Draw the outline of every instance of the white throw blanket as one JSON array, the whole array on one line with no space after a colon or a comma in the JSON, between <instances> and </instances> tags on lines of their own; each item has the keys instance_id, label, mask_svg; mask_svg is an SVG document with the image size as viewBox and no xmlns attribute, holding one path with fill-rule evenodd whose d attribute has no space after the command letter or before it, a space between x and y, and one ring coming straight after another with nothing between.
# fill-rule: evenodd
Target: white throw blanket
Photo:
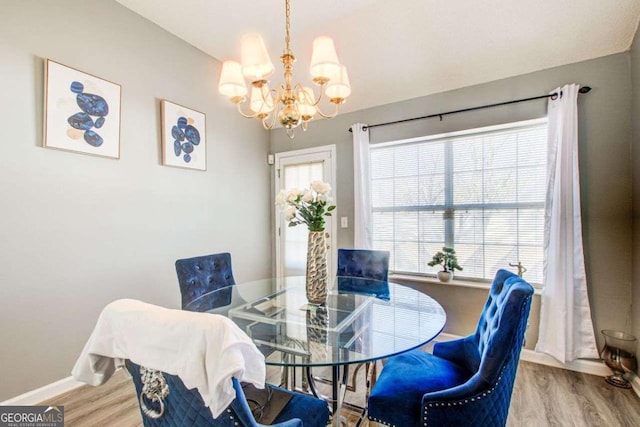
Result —
<instances>
[{"instance_id":1,"label":"white throw blanket","mask_svg":"<svg viewBox=\"0 0 640 427\"><path fill-rule=\"evenodd\" d=\"M196 387L215 418L236 398L231 378L254 384L257 388L264 388L266 372L264 357L251 340L239 327L226 317L212 314L169 309L130 299L121 299L108 304L103 310L92 333L72 371L73 378L94 386L104 384L118 368L124 365L124 360L129 359L139 365L179 376L188 389Z\"/></svg>"}]
</instances>

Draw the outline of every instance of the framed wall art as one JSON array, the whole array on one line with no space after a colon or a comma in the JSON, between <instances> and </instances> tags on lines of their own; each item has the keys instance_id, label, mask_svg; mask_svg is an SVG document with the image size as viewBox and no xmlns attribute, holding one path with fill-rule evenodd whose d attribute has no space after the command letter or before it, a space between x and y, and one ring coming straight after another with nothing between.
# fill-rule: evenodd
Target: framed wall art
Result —
<instances>
[{"instance_id":1,"label":"framed wall art","mask_svg":"<svg viewBox=\"0 0 640 427\"><path fill-rule=\"evenodd\" d=\"M166 100L161 100L162 145L163 161L164 165L201 170L206 170L206 119L205 114L171 102Z\"/></svg>"},{"instance_id":2,"label":"framed wall art","mask_svg":"<svg viewBox=\"0 0 640 427\"><path fill-rule=\"evenodd\" d=\"M46 147L119 159L120 154L121 87L122 86L47 59L45 63L44 126L43 146Z\"/></svg>"}]
</instances>

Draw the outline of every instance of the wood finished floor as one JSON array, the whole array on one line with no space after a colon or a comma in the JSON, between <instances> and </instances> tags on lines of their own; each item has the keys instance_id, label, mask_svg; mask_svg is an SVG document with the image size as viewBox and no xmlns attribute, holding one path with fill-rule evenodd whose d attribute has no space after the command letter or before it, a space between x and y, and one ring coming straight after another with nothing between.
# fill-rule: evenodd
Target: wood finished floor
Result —
<instances>
[{"instance_id":1,"label":"wood finished floor","mask_svg":"<svg viewBox=\"0 0 640 427\"><path fill-rule=\"evenodd\" d=\"M520 362L514 389L508 422L508 427L573 426L579 427L594 426L616 427L614 426L635 427L640 426L640 400L633 391L620 389L609 385L600 377L524 362ZM134 427L143 426L133 385L130 378L120 370L104 385L100 387L84 386L41 403L45 405L65 405L65 425L69 427L100 426ZM357 403L364 398L360 395L352 396L348 392L347 399ZM349 420L354 420L352 415L345 413Z\"/></svg>"}]
</instances>

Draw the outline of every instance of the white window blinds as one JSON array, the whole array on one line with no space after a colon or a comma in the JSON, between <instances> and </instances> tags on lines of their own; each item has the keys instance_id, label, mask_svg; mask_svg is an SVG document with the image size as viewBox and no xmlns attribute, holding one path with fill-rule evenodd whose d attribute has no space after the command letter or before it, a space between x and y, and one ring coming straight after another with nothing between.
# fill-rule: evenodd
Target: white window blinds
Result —
<instances>
[{"instance_id":1,"label":"white window blinds","mask_svg":"<svg viewBox=\"0 0 640 427\"><path fill-rule=\"evenodd\" d=\"M545 120L536 120L433 137L371 145L371 183L373 248L391 251L391 269L398 272L435 274L440 268L427 266L434 253L444 246L455 247L462 270L456 276L491 280L498 268L509 268L507 264L519 261L527 268L527 280L539 284L542 279L547 124Z\"/></svg>"}]
</instances>

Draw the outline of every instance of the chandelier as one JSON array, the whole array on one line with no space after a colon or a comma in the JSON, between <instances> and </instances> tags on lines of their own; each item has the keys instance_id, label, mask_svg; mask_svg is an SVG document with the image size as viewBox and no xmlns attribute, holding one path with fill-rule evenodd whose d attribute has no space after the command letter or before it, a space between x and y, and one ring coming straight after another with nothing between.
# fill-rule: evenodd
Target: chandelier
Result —
<instances>
[{"instance_id":1,"label":"chandelier","mask_svg":"<svg viewBox=\"0 0 640 427\"><path fill-rule=\"evenodd\" d=\"M332 118L338 114L339 107L351 93L346 67L339 63L333 40L325 35L314 39L310 70L313 83L319 86L319 93L317 97L311 87L292 82L295 57L290 47L290 0L285 0L285 49L280 57L284 70L284 82L279 85L277 89L270 89L268 77L274 72L274 67L269 57L262 37L256 33L244 35L241 40L241 63L234 61L223 61L218 88L220 93L236 104L240 114L247 118L258 118L266 130L272 129L276 123L280 123L290 138L294 138L294 129L299 126L306 131L309 121L317 114L323 118ZM322 99L326 99L330 104L334 104L332 112L323 112L319 105ZM247 88L245 78L251 83L251 91L248 101L248 110L242 111L247 99Z\"/></svg>"}]
</instances>

